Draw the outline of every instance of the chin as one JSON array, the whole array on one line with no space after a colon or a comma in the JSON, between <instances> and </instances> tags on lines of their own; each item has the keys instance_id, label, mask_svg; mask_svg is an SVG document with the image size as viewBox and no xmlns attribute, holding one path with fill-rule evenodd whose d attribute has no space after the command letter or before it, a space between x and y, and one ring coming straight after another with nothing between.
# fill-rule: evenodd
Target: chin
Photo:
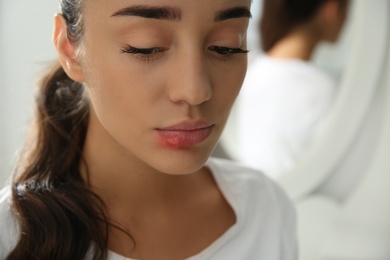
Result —
<instances>
[{"instance_id":1,"label":"chin","mask_svg":"<svg viewBox=\"0 0 390 260\"><path fill-rule=\"evenodd\" d=\"M159 171L171 175L185 175L195 173L202 169L210 156L212 149L208 149L209 151L196 152L188 151L180 151L174 154L168 154L165 156L161 156L158 161L154 163L154 168Z\"/></svg>"}]
</instances>

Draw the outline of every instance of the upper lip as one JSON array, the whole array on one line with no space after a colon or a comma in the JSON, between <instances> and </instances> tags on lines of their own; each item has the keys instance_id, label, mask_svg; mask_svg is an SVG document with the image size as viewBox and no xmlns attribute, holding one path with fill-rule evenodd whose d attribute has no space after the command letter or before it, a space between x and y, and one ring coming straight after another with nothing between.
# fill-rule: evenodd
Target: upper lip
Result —
<instances>
[{"instance_id":1,"label":"upper lip","mask_svg":"<svg viewBox=\"0 0 390 260\"><path fill-rule=\"evenodd\" d=\"M158 128L158 130L165 131L186 131L197 130L207 128L212 126L213 124L210 123L205 120L201 119L197 119L199 120L185 120L179 123L169 126L161 128Z\"/></svg>"}]
</instances>

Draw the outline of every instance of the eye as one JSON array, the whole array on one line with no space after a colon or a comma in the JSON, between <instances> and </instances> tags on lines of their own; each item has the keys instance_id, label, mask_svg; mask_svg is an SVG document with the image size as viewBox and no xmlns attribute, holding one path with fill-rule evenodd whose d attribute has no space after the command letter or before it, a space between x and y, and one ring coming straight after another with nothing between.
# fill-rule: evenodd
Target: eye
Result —
<instances>
[{"instance_id":1,"label":"eye","mask_svg":"<svg viewBox=\"0 0 390 260\"><path fill-rule=\"evenodd\" d=\"M245 54L249 53L249 50L245 50L240 48L233 48L217 46L212 46L207 49L214 52L215 52L225 58L230 58L237 54Z\"/></svg>"},{"instance_id":2,"label":"eye","mask_svg":"<svg viewBox=\"0 0 390 260\"><path fill-rule=\"evenodd\" d=\"M138 48L128 45L124 47L121 50L122 53L132 54L133 55L137 58L143 61L150 61L156 58L168 49L160 47L146 48Z\"/></svg>"}]
</instances>

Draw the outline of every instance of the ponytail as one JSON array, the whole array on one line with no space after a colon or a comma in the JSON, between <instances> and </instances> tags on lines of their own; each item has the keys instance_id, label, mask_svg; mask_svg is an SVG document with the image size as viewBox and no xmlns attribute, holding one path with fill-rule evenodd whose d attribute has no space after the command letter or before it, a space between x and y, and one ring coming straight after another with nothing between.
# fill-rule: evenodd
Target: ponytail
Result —
<instances>
[{"instance_id":1,"label":"ponytail","mask_svg":"<svg viewBox=\"0 0 390 260\"><path fill-rule=\"evenodd\" d=\"M267 52L279 41L288 35L293 29L293 28L310 20L317 13L320 8L327 0L263 0L263 13L258 25L259 31L261 37L262 49Z\"/></svg>"},{"instance_id":2,"label":"ponytail","mask_svg":"<svg viewBox=\"0 0 390 260\"><path fill-rule=\"evenodd\" d=\"M82 177L79 169L82 162L82 152L88 124L89 112L89 103L82 84L72 81L65 73L60 64L55 64L42 79L36 98L36 115L33 127L17 165L12 184L12 200L14 212L19 224L19 238L16 246L9 254L6 260L17 259L54 259L58 260L81 259L85 258L89 250L94 251L90 259L105 259L107 255L108 235L108 223L103 202L89 190Z\"/></svg>"}]
</instances>

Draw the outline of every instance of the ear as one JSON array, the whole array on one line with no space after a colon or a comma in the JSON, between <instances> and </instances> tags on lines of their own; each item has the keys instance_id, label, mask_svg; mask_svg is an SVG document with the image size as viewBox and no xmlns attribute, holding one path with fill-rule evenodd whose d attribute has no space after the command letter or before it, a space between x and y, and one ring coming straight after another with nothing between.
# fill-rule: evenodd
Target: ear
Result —
<instances>
[{"instance_id":1,"label":"ear","mask_svg":"<svg viewBox=\"0 0 390 260\"><path fill-rule=\"evenodd\" d=\"M332 21L336 20L340 13L340 4L338 0L326 0L322 8L322 16L325 21Z\"/></svg>"},{"instance_id":2,"label":"ear","mask_svg":"<svg viewBox=\"0 0 390 260\"><path fill-rule=\"evenodd\" d=\"M322 14L323 18L327 21L331 21L344 20L347 14L348 8L348 1L338 0L326 0L323 5L322 10Z\"/></svg>"},{"instance_id":3,"label":"ear","mask_svg":"<svg viewBox=\"0 0 390 260\"><path fill-rule=\"evenodd\" d=\"M341 4L339 0L326 0L321 9L320 14L320 20L322 25L323 31L323 40L330 41L328 42L333 42L337 41L340 32L343 26L345 19L345 13Z\"/></svg>"},{"instance_id":4,"label":"ear","mask_svg":"<svg viewBox=\"0 0 390 260\"><path fill-rule=\"evenodd\" d=\"M54 25L53 40L55 47L57 51L59 60L64 70L69 77L73 80L77 82L83 82L84 80L83 72L82 67L76 55L76 50L77 46L69 40L67 32L67 27L66 22L62 14L56 14L55 16Z\"/></svg>"}]
</instances>

